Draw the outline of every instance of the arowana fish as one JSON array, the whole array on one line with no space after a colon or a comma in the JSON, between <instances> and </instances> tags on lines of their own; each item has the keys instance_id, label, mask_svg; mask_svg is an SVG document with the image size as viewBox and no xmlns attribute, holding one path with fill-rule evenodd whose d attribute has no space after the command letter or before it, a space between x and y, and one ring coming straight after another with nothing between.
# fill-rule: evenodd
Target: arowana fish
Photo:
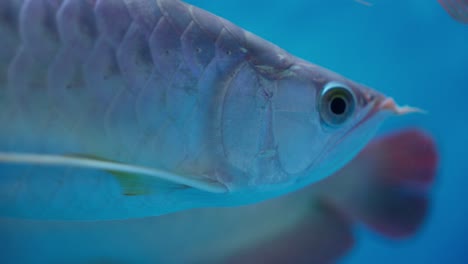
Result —
<instances>
[{"instance_id":1,"label":"arowana fish","mask_svg":"<svg viewBox=\"0 0 468 264\"><path fill-rule=\"evenodd\" d=\"M299 59L218 17L178 1L70 0L0 0L0 227L1 263L326 263L335 262L353 244L352 223L363 222L384 235L398 238L413 234L423 221L428 207L427 193L433 180L437 163L435 147L430 137L417 130L407 130L375 140L355 157L387 115L411 112L410 108L398 108L391 99L322 68ZM39 219L74 220L128 219L116 221L44 221Z\"/></svg>"},{"instance_id":2,"label":"arowana fish","mask_svg":"<svg viewBox=\"0 0 468 264\"><path fill-rule=\"evenodd\" d=\"M213 14L176 0L98 1L76 0L59 1L45 0L1 0L0 5L0 34L3 40L0 50L0 159L1 181L0 216L22 218L68 220L105 220L156 216L198 207L233 206L255 203L298 190L329 176L345 165L363 148L386 117L419 111L412 107L398 107L391 98L321 67L305 61Z\"/></svg>"}]
</instances>

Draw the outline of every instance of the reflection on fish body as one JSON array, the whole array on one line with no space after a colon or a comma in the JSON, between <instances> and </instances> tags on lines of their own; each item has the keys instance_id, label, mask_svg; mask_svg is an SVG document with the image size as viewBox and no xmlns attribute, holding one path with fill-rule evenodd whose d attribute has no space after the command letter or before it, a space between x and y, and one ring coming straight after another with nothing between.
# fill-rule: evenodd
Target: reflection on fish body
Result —
<instances>
[{"instance_id":1,"label":"reflection on fish body","mask_svg":"<svg viewBox=\"0 0 468 264\"><path fill-rule=\"evenodd\" d=\"M61 2L42 0L1 0L0 5L0 34L7 44L0 47L0 153L0 215L25 218L89 220L121 219L160 215L191 208L213 206L231 206L257 202L297 190L331 175L352 159L365 145L385 118L393 114L403 114L418 110L408 107L398 107L392 99L330 71L305 61L215 15L176 0L101 1L69 0Z\"/></svg>"}]
</instances>

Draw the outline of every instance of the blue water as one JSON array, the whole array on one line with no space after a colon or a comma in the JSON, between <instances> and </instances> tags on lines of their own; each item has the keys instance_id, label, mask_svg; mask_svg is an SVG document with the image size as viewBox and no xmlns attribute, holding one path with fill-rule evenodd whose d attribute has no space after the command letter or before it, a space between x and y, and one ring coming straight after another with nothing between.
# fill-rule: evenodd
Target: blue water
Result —
<instances>
[{"instance_id":1,"label":"blue water","mask_svg":"<svg viewBox=\"0 0 468 264\"><path fill-rule=\"evenodd\" d=\"M370 7L348 0L289 0L285 1L239 0L191 0L190 2L218 14L251 31L277 44L294 54L338 72L350 78L369 85L396 98L398 102L418 106L428 111L428 115L413 115L394 119L386 123L380 132L387 132L401 127L416 126L429 131L436 139L440 153L440 168L433 188L431 210L426 223L416 235L403 241L388 240L363 228L357 230L355 246L348 256L343 259L343 263L468 263L468 205L467 201L468 169L468 25L459 24L451 19L435 0L392 1L388 0L368 0L375 5Z\"/></svg>"},{"instance_id":2,"label":"blue water","mask_svg":"<svg viewBox=\"0 0 468 264\"><path fill-rule=\"evenodd\" d=\"M406 127L419 127L433 135L436 140L440 155L440 166L431 195L431 209L426 221L417 234L405 240L391 240L360 226L356 228L354 246L342 260L343 264L384 263L451 263L468 263L468 203L466 198L468 182L468 136L468 26L453 21L438 4L436 0L397 1L393 0L367 0L374 5L368 6L349 0L186 0L191 3L224 17L264 38L273 42L300 57L333 70L349 78L366 84L393 97L402 104L410 104L426 110L427 115L410 115L389 120L379 132L384 133ZM22 257L32 263L45 259L78 256L83 252L100 257L114 256L124 263L126 256L131 255L132 259L145 259L143 252L152 252L154 245L138 244L138 241L150 240L159 234L144 230L138 224L154 228L150 220L141 220L121 231L119 223L84 224L76 229L71 229L65 224L43 228L39 225L26 226L11 240L0 230L0 263L3 255L13 255L15 259L5 263L19 263L17 256ZM204 234L210 230L192 229L182 235Z\"/></svg>"}]
</instances>

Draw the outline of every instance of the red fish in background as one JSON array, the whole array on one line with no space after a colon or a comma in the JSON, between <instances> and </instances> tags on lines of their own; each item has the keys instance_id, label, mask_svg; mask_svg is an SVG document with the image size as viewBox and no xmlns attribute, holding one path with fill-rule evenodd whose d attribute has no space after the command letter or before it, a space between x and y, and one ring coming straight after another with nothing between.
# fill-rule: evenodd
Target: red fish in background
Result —
<instances>
[{"instance_id":1,"label":"red fish in background","mask_svg":"<svg viewBox=\"0 0 468 264\"><path fill-rule=\"evenodd\" d=\"M426 218L429 207L428 193L433 183L438 161L437 154L433 140L429 136L418 130L411 129L388 135L374 141L361 152L355 159L336 174L315 185L309 187L305 192L314 193L319 205L310 210L310 217L305 219L299 224L269 241L235 256L231 263L334 263L352 247L353 241L352 229L353 223L361 222L383 235L395 239L407 237L416 233Z\"/></svg>"},{"instance_id":2,"label":"red fish in background","mask_svg":"<svg viewBox=\"0 0 468 264\"><path fill-rule=\"evenodd\" d=\"M438 1L451 17L459 22L463 23L468 24L468 0L438 0Z\"/></svg>"}]
</instances>

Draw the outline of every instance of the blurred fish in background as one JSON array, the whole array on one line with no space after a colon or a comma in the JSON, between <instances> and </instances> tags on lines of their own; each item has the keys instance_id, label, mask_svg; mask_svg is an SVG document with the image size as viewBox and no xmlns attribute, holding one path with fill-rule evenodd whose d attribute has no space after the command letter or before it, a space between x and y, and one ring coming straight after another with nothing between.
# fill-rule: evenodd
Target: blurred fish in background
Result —
<instances>
[{"instance_id":1,"label":"blurred fish in background","mask_svg":"<svg viewBox=\"0 0 468 264\"><path fill-rule=\"evenodd\" d=\"M452 18L462 23L468 24L468 0L438 0L438 1Z\"/></svg>"}]
</instances>

